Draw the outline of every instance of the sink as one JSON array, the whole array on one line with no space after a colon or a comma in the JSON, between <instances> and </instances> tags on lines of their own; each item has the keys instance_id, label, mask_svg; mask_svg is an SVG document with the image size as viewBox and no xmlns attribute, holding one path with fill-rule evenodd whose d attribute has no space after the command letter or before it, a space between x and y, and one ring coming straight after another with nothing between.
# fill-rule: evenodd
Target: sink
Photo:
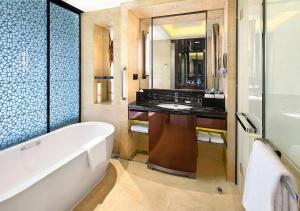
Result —
<instances>
[{"instance_id":1,"label":"sink","mask_svg":"<svg viewBox=\"0 0 300 211\"><path fill-rule=\"evenodd\" d=\"M159 104L156 106L163 108L171 109L176 110L185 110L193 108L191 106L176 104Z\"/></svg>"}]
</instances>

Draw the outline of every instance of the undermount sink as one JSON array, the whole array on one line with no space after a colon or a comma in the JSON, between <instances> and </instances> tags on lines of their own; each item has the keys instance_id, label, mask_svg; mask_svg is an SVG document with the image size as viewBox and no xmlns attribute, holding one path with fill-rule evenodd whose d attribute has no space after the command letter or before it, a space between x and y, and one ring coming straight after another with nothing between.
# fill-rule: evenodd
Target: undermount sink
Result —
<instances>
[{"instance_id":1,"label":"undermount sink","mask_svg":"<svg viewBox=\"0 0 300 211\"><path fill-rule=\"evenodd\" d=\"M190 109L193 107L184 105L176 104L159 104L156 106L163 108L178 110L185 110Z\"/></svg>"}]
</instances>

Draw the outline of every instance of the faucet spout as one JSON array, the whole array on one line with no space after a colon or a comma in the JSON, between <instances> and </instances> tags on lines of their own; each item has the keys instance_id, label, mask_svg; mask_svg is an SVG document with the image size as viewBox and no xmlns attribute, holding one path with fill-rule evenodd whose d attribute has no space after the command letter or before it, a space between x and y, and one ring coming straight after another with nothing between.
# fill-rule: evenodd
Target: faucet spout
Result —
<instances>
[{"instance_id":1,"label":"faucet spout","mask_svg":"<svg viewBox=\"0 0 300 211\"><path fill-rule=\"evenodd\" d=\"M199 107L203 107L203 102L202 98L198 96L198 100L197 100L199 105L201 106Z\"/></svg>"},{"instance_id":2,"label":"faucet spout","mask_svg":"<svg viewBox=\"0 0 300 211\"><path fill-rule=\"evenodd\" d=\"M175 92L174 100L176 104L177 102L178 104L179 97L177 92Z\"/></svg>"}]
</instances>

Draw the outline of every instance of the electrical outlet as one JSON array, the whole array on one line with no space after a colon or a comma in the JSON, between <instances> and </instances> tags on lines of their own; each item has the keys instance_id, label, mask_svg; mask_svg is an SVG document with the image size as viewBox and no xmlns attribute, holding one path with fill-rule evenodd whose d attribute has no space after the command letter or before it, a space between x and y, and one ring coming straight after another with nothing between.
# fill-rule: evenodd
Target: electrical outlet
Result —
<instances>
[{"instance_id":1,"label":"electrical outlet","mask_svg":"<svg viewBox=\"0 0 300 211\"><path fill-rule=\"evenodd\" d=\"M138 80L138 74L133 74L133 80Z\"/></svg>"}]
</instances>

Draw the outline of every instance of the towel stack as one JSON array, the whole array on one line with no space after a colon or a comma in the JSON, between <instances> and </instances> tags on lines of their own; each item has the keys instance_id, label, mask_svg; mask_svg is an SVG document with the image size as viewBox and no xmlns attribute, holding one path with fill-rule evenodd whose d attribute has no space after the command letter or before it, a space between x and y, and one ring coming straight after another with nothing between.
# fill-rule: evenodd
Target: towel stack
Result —
<instances>
[{"instance_id":1,"label":"towel stack","mask_svg":"<svg viewBox=\"0 0 300 211\"><path fill-rule=\"evenodd\" d=\"M215 99L213 98L218 99L224 99L225 97L225 95L223 94L206 94L205 93L204 98L208 98Z\"/></svg>"},{"instance_id":2,"label":"towel stack","mask_svg":"<svg viewBox=\"0 0 300 211\"><path fill-rule=\"evenodd\" d=\"M223 94L216 94L214 95L216 99L224 99L225 97L225 95Z\"/></svg>"},{"instance_id":3,"label":"towel stack","mask_svg":"<svg viewBox=\"0 0 300 211\"><path fill-rule=\"evenodd\" d=\"M206 142L210 142L210 140L209 133L200 131L198 133L197 140L200 141Z\"/></svg>"},{"instance_id":4,"label":"towel stack","mask_svg":"<svg viewBox=\"0 0 300 211\"><path fill-rule=\"evenodd\" d=\"M137 124L132 124L130 129L132 132L136 132L148 134L148 124L144 123L146 124L140 123L135 123Z\"/></svg>"},{"instance_id":5,"label":"towel stack","mask_svg":"<svg viewBox=\"0 0 300 211\"><path fill-rule=\"evenodd\" d=\"M200 141L206 142L210 142L218 144L224 144L224 141L221 135L217 133L209 132L209 133L207 132L199 131L197 136L197 140Z\"/></svg>"},{"instance_id":6,"label":"towel stack","mask_svg":"<svg viewBox=\"0 0 300 211\"><path fill-rule=\"evenodd\" d=\"M205 93L204 98L215 98L214 94L206 94Z\"/></svg>"}]
</instances>

